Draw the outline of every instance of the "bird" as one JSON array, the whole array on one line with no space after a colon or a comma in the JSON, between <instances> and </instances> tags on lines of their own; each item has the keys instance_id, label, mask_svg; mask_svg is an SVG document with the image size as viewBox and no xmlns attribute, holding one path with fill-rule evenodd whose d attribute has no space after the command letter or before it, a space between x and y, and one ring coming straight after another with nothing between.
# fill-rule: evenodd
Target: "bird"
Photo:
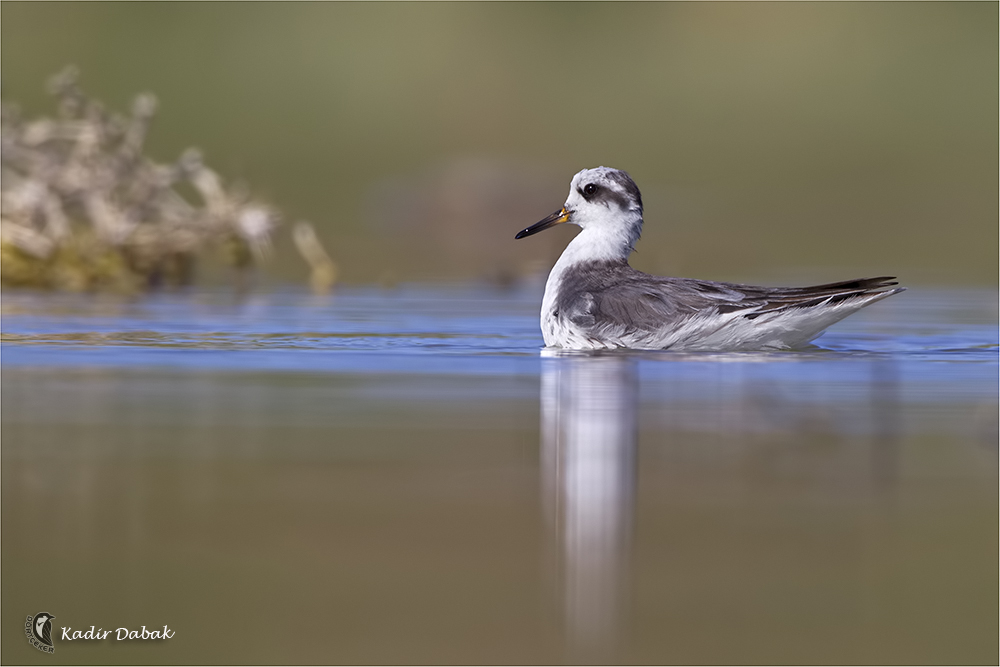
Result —
<instances>
[{"instance_id":1,"label":"bird","mask_svg":"<svg viewBox=\"0 0 1000 667\"><path fill-rule=\"evenodd\" d=\"M890 276L858 279L805 287L768 287L683 278L653 276L630 267L628 261L643 227L643 205L640 190L627 172L603 166L578 172L571 180L569 195L561 209L515 234L519 240L563 223L577 224L582 230L570 241L547 277L540 315L541 330L546 347L576 350L628 349L700 351L757 351L801 349L833 324L864 307L905 290Z\"/></svg>"},{"instance_id":2,"label":"bird","mask_svg":"<svg viewBox=\"0 0 1000 667\"><path fill-rule=\"evenodd\" d=\"M33 618L33 634L37 640L46 646L53 647L51 636L51 619L56 618L47 612L40 612Z\"/></svg>"}]
</instances>

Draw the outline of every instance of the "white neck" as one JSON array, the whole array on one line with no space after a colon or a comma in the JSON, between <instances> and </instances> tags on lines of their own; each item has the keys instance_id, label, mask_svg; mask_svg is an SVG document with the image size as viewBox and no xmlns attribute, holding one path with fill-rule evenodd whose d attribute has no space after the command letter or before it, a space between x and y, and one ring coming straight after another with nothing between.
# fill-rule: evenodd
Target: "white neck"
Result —
<instances>
[{"instance_id":1,"label":"white neck","mask_svg":"<svg viewBox=\"0 0 1000 667\"><path fill-rule=\"evenodd\" d=\"M553 268L553 273L560 272L566 268L578 263L596 261L618 261L627 260L640 236L642 225L642 216L630 212L630 220L614 219L603 219L591 220L582 225L582 230L568 245Z\"/></svg>"}]
</instances>

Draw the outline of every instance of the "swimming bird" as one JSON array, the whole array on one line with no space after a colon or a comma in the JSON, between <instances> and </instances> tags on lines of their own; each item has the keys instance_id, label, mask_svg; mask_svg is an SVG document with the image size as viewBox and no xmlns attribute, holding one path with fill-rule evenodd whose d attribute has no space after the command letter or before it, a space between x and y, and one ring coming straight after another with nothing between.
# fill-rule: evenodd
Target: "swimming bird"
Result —
<instances>
[{"instance_id":1,"label":"swimming bird","mask_svg":"<svg viewBox=\"0 0 1000 667\"><path fill-rule=\"evenodd\" d=\"M793 288L766 287L649 275L633 268L627 263L643 227L643 205L640 191L627 172L605 167L582 170L572 178L569 195L561 209L515 235L518 240L567 221L583 229L568 245L548 275L541 307L541 328L546 346L573 349L606 349L619 348L724 351L749 350L782 350L800 347L819 336L829 326L868 305L904 290L890 277L867 278L814 286Z\"/></svg>"}]
</instances>

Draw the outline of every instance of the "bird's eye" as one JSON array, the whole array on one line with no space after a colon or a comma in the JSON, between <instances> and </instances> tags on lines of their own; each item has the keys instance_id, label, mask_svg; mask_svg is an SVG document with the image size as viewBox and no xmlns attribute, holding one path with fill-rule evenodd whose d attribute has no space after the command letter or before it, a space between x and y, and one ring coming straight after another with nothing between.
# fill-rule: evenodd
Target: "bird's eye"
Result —
<instances>
[{"instance_id":1,"label":"bird's eye","mask_svg":"<svg viewBox=\"0 0 1000 667\"><path fill-rule=\"evenodd\" d=\"M598 186L592 183L586 185L583 190L585 195L592 195L596 193L598 189Z\"/></svg>"}]
</instances>

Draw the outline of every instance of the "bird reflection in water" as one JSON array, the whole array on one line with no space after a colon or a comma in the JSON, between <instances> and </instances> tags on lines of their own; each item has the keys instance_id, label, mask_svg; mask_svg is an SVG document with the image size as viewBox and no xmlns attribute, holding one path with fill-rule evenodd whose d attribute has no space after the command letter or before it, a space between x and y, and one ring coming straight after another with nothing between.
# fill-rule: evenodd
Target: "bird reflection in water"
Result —
<instances>
[{"instance_id":1,"label":"bird reflection in water","mask_svg":"<svg viewBox=\"0 0 1000 667\"><path fill-rule=\"evenodd\" d=\"M636 361L627 354L597 354L544 351L541 397L541 445L544 509L555 552L558 588L570 652L594 659L609 655L620 642L628 578L628 562L636 479L638 380Z\"/></svg>"}]
</instances>

